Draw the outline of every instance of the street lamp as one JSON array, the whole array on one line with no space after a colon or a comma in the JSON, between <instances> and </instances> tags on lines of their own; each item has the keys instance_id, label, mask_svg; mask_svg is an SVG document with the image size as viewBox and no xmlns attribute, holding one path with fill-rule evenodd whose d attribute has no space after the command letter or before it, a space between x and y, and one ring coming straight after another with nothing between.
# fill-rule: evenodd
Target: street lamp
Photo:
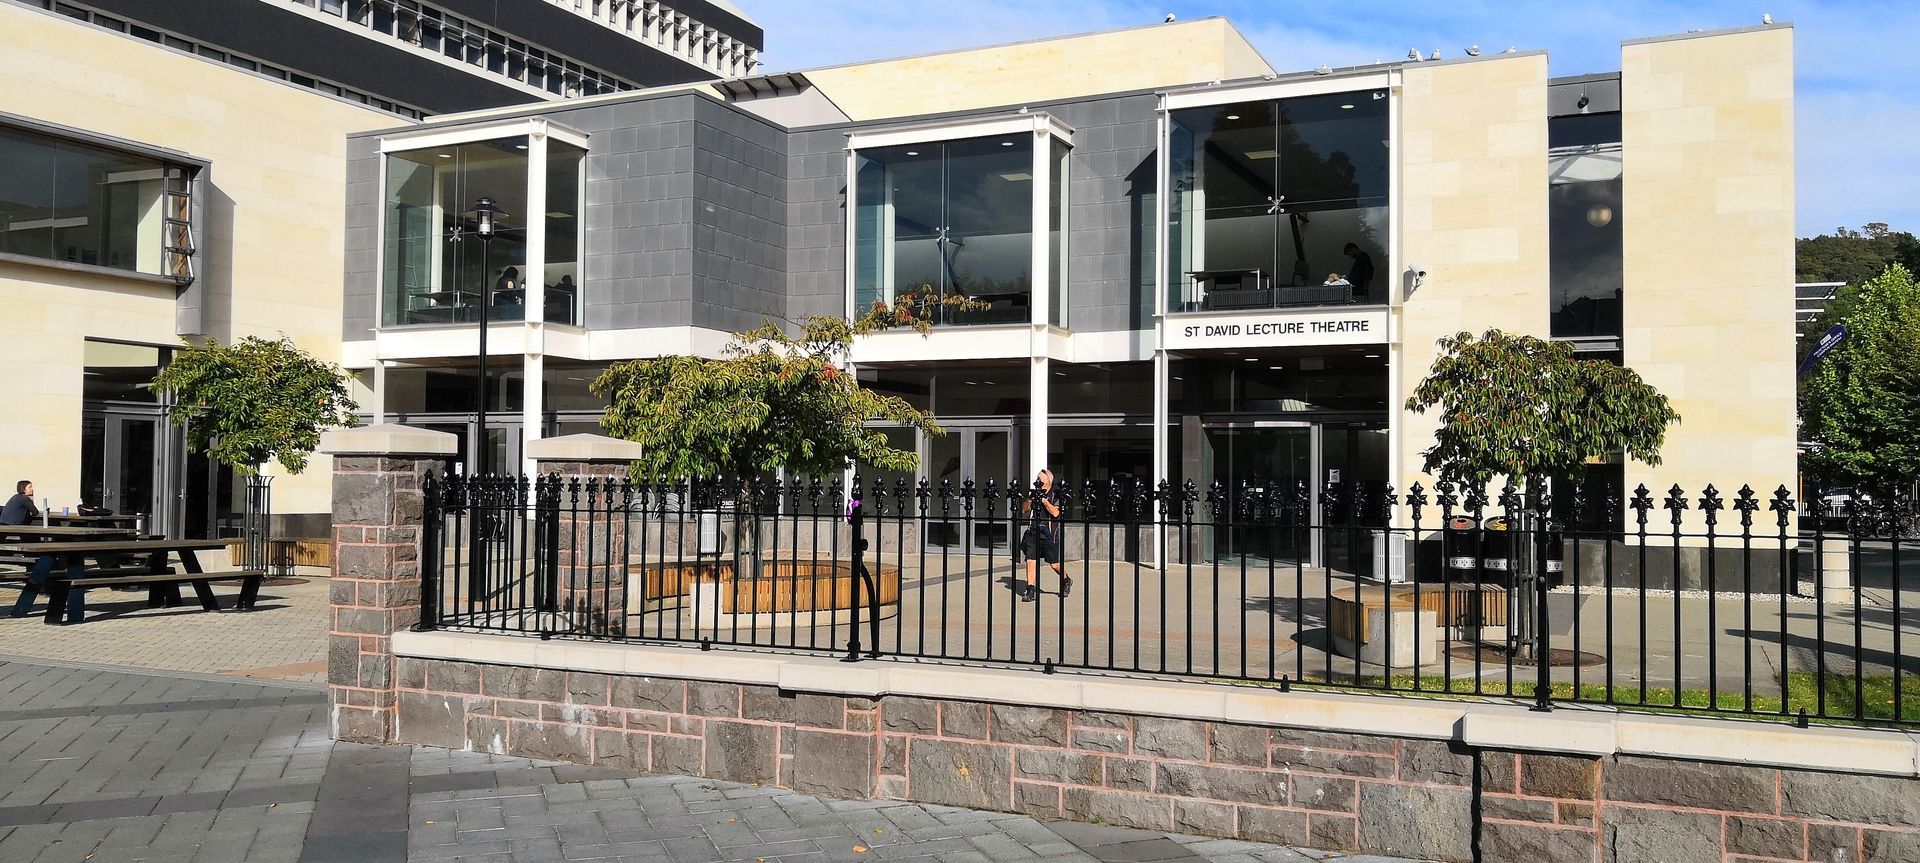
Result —
<instances>
[{"instance_id":1,"label":"street lamp","mask_svg":"<svg viewBox=\"0 0 1920 863\"><path fill-rule=\"evenodd\" d=\"M487 345L490 310L491 287L487 281L490 276L488 246L496 230L496 223L506 219L509 215L489 197L481 197L463 214L473 218L477 235L481 244L480 274L481 278L479 307L477 408L476 412L477 430L475 473L482 474L486 472L490 443L487 437L487 417L489 402L488 350Z\"/></svg>"}]
</instances>

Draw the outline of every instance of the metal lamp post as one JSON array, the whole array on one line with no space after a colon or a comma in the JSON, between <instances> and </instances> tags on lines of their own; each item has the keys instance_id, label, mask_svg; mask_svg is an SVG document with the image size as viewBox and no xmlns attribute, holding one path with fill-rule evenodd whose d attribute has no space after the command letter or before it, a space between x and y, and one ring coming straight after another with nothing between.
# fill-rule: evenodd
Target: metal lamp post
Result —
<instances>
[{"instance_id":1,"label":"metal lamp post","mask_svg":"<svg viewBox=\"0 0 1920 863\"><path fill-rule=\"evenodd\" d=\"M486 281L490 277L488 247L497 227L495 223L506 220L509 214L489 197L480 197L464 215L471 216L475 222L475 232L481 243L481 279L479 308L478 357L478 374L476 416L477 433L475 467L475 474L483 474L487 471L490 445L487 435L487 419L489 403L488 349L487 345L491 301L491 287Z\"/></svg>"}]
</instances>

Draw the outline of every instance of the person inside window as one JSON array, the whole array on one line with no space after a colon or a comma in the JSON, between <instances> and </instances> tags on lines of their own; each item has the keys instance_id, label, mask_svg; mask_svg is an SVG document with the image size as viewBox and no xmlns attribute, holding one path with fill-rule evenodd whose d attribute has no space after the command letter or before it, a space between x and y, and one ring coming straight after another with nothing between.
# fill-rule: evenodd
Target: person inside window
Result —
<instances>
[{"instance_id":1,"label":"person inside window","mask_svg":"<svg viewBox=\"0 0 1920 863\"><path fill-rule=\"evenodd\" d=\"M1322 286L1347 286L1351 284L1347 278L1336 272L1328 274Z\"/></svg>"},{"instance_id":2,"label":"person inside window","mask_svg":"<svg viewBox=\"0 0 1920 863\"><path fill-rule=\"evenodd\" d=\"M1040 592L1037 583L1038 564L1044 560L1061 578L1060 596L1064 599L1072 593L1072 580L1064 574L1061 562L1060 496L1053 486L1054 476L1051 470L1043 467L1036 476L1038 486L1022 504L1022 512L1031 518L1021 541L1022 555L1025 559L1025 581L1019 588L1022 601L1036 601Z\"/></svg>"},{"instance_id":3,"label":"person inside window","mask_svg":"<svg viewBox=\"0 0 1920 863\"><path fill-rule=\"evenodd\" d=\"M1353 286L1353 293L1356 298L1363 298L1368 296L1375 271L1371 257L1356 244L1349 241L1344 247L1343 252L1353 260L1345 280Z\"/></svg>"},{"instance_id":4,"label":"person inside window","mask_svg":"<svg viewBox=\"0 0 1920 863\"><path fill-rule=\"evenodd\" d=\"M0 524L9 525L28 525L41 517L41 512L33 502L34 486L30 480L19 480L16 485L16 493L0 509Z\"/></svg>"}]
</instances>

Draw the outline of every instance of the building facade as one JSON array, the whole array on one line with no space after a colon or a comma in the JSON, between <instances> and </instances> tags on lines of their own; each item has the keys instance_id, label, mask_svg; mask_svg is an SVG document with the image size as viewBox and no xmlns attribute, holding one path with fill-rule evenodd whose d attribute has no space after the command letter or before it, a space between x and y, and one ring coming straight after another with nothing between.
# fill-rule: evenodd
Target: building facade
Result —
<instances>
[{"instance_id":1,"label":"building facade","mask_svg":"<svg viewBox=\"0 0 1920 863\"><path fill-rule=\"evenodd\" d=\"M528 439L594 429L601 404L586 387L607 363L640 356L717 355L732 331L931 296L968 296L972 307L945 310L930 335L904 330L861 337L850 358L863 383L934 411L948 433L887 432L922 458L913 480L1019 482L1046 464L1070 482L1111 478L1303 488L1316 498L1361 484L1432 483L1420 470L1435 420L1400 408L1448 334L1492 328L1568 340L1583 354L1627 364L1672 398L1684 421L1670 432L1665 465L1596 464L1593 478L1613 497L1636 485L1770 489L1793 480L1792 29L1780 25L1626 42L1619 73L1552 78L1543 52L1290 72L1273 68L1224 20L1207 20L455 116L351 136L343 362L363 372L372 417L461 433L469 467L516 470ZM491 308L488 440L473 431L476 305ZM1207 552L1332 558L1342 551L1287 548L1284 536L1210 536ZM445 240L471 231L470 199L500 201L511 226L485 245ZM927 541L988 547L1008 540L955 527Z\"/></svg>"},{"instance_id":2,"label":"building facade","mask_svg":"<svg viewBox=\"0 0 1920 863\"><path fill-rule=\"evenodd\" d=\"M327 361L341 360L342 271L350 233L340 203L348 198L347 132L477 107L550 102L739 73L750 67L760 43L759 28L724 4L520 3L300 0L213 0L209 2L0 0L0 200L0 300L13 334L0 345L0 394L12 408L0 423L0 476L34 480L38 495L56 510L82 503L151 516L150 528L177 535L222 535L232 530L239 501L232 472L186 450L181 433L165 422L166 396L143 387L186 339L284 338ZM323 532L330 505L327 459L319 456L303 475L275 480L276 533L299 536Z\"/></svg>"}]
</instances>

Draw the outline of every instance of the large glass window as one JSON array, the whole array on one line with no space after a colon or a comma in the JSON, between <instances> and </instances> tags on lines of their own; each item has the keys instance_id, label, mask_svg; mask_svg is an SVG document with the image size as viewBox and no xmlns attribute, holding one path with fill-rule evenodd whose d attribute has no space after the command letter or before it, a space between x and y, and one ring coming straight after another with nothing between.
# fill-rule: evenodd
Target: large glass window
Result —
<instances>
[{"instance_id":1,"label":"large glass window","mask_svg":"<svg viewBox=\"0 0 1920 863\"><path fill-rule=\"evenodd\" d=\"M477 322L482 291L491 291L492 320L518 320L524 309L526 225L539 216L527 207L528 139L524 136L390 154L387 162L385 280L383 319L385 325ZM510 215L487 242L475 234L475 221L465 213L479 197L489 197Z\"/></svg>"},{"instance_id":2,"label":"large glass window","mask_svg":"<svg viewBox=\"0 0 1920 863\"><path fill-rule=\"evenodd\" d=\"M580 266L582 237L580 222L585 152L578 148L552 141L548 145L546 180L547 204L544 209L545 253L543 284L545 288L544 317L550 323L573 324L577 322L581 279Z\"/></svg>"},{"instance_id":3,"label":"large glass window","mask_svg":"<svg viewBox=\"0 0 1920 863\"><path fill-rule=\"evenodd\" d=\"M927 303L937 322L949 324L1022 323L1035 320L1031 299L1036 229L1033 136L1021 134L859 150L857 154L854 198L855 302L862 309L879 300L891 303L906 300ZM1038 241L1048 243L1053 279L1064 282L1064 209L1060 201L1065 183L1049 183L1052 223ZM983 307L956 309L931 304L934 299L967 296ZM1060 322L1064 284L1055 284L1047 321ZM1050 151L1055 177L1064 172L1067 148L1056 143Z\"/></svg>"},{"instance_id":4,"label":"large glass window","mask_svg":"<svg viewBox=\"0 0 1920 863\"><path fill-rule=\"evenodd\" d=\"M59 139L21 129L0 127L0 252L191 280L193 248L188 166Z\"/></svg>"},{"instance_id":5,"label":"large glass window","mask_svg":"<svg viewBox=\"0 0 1920 863\"><path fill-rule=\"evenodd\" d=\"M1623 252L1621 226L1622 176L1621 127L1618 112L1558 117L1549 119L1549 226L1551 305L1551 335L1562 338L1620 337L1622 329Z\"/></svg>"},{"instance_id":6,"label":"large glass window","mask_svg":"<svg viewBox=\"0 0 1920 863\"><path fill-rule=\"evenodd\" d=\"M1387 94L1383 91L1355 92L1185 109L1172 112L1169 152L1171 158L1169 308L1175 312L1354 303L1387 302L1389 148Z\"/></svg>"}]
</instances>

